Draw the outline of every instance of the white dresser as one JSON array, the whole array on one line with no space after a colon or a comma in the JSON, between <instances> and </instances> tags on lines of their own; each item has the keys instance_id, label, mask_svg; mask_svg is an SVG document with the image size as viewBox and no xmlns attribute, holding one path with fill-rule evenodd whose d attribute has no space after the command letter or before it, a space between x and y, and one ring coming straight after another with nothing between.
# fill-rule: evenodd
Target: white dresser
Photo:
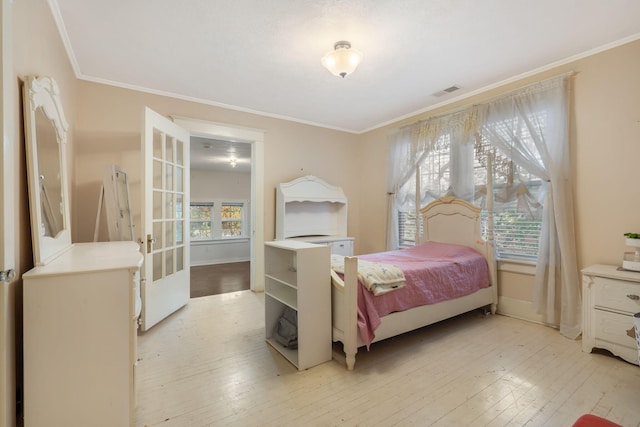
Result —
<instances>
[{"instance_id":1,"label":"white dresser","mask_svg":"<svg viewBox=\"0 0 640 427\"><path fill-rule=\"evenodd\" d=\"M638 364L638 350L635 338L628 335L627 331L634 327L633 314L640 312L640 272L620 271L617 266L607 265L594 265L582 270L583 292L583 326L582 347L584 352L591 352L593 348L603 348L631 363Z\"/></svg>"},{"instance_id":2,"label":"white dresser","mask_svg":"<svg viewBox=\"0 0 640 427\"><path fill-rule=\"evenodd\" d=\"M135 373L137 333L136 317L139 312L139 271L143 258L135 242L77 243L45 265L36 267L23 275L24 355L24 402L26 427L51 426L94 426L125 427L131 424L135 401Z\"/></svg>"}]
</instances>

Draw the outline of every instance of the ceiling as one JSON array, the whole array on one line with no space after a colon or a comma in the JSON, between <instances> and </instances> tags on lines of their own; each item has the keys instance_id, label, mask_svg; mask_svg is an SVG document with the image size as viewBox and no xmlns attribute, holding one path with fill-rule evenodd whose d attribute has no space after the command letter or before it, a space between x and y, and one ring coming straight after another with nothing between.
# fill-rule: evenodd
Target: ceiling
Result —
<instances>
[{"instance_id":1,"label":"ceiling","mask_svg":"<svg viewBox=\"0 0 640 427\"><path fill-rule=\"evenodd\" d=\"M233 1L211 0L49 0L78 78L137 89L351 132L360 133L488 88L531 72L640 37L640 0L251 0ZM357 71L343 79L330 74L319 61L337 40L347 40L365 56ZM442 96L442 90L455 85L462 89Z\"/></svg>"},{"instance_id":2,"label":"ceiling","mask_svg":"<svg viewBox=\"0 0 640 427\"><path fill-rule=\"evenodd\" d=\"M250 173L251 169L251 143L236 142L198 137L191 137L190 142L190 169L203 169L229 172ZM235 166L231 164L231 159L235 159Z\"/></svg>"}]
</instances>

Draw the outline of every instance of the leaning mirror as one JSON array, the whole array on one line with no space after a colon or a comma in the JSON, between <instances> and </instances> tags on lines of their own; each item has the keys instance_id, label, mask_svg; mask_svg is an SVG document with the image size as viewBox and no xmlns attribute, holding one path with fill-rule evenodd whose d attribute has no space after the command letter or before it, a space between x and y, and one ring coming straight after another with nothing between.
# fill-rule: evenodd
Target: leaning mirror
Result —
<instances>
[{"instance_id":1,"label":"leaning mirror","mask_svg":"<svg viewBox=\"0 0 640 427\"><path fill-rule=\"evenodd\" d=\"M58 86L53 79L46 77L27 77L24 86L24 113L30 210L34 261L35 265L43 265L71 246L68 189L66 177L66 158L65 149L68 125L66 121L60 100Z\"/></svg>"}]
</instances>

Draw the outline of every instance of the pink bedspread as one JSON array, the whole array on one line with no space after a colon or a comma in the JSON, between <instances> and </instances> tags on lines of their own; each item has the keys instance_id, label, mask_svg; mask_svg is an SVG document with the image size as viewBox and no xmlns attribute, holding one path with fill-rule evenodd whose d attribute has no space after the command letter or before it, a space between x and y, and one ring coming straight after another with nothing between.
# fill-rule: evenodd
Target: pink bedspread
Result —
<instances>
[{"instance_id":1,"label":"pink bedspread","mask_svg":"<svg viewBox=\"0 0 640 427\"><path fill-rule=\"evenodd\" d=\"M362 339L368 348L375 336L375 331L381 322L380 318L393 312L402 311L418 306L432 304L467 295L489 286L490 282L488 266L485 257L474 249L465 246L431 242L427 242L408 249L362 255L357 258L369 261L391 264L401 267L406 279L406 286L383 295L375 296L362 285L358 285L358 325Z\"/></svg>"}]
</instances>

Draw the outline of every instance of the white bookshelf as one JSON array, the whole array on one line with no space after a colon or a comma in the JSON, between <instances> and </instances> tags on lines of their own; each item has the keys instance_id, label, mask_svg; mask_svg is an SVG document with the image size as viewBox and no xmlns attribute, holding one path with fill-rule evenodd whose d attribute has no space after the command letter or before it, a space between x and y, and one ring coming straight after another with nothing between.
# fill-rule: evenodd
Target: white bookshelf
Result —
<instances>
[{"instance_id":1,"label":"white bookshelf","mask_svg":"<svg viewBox=\"0 0 640 427\"><path fill-rule=\"evenodd\" d=\"M265 327L266 339L269 344L300 370L306 369L327 361L331 360L331 291L330 268L330 246L320 245L290 240L265 242ZM274 339L273 335L279 319L287 306L297 311L298 349L286 348Z\"/></svg>"}]
</instances>

